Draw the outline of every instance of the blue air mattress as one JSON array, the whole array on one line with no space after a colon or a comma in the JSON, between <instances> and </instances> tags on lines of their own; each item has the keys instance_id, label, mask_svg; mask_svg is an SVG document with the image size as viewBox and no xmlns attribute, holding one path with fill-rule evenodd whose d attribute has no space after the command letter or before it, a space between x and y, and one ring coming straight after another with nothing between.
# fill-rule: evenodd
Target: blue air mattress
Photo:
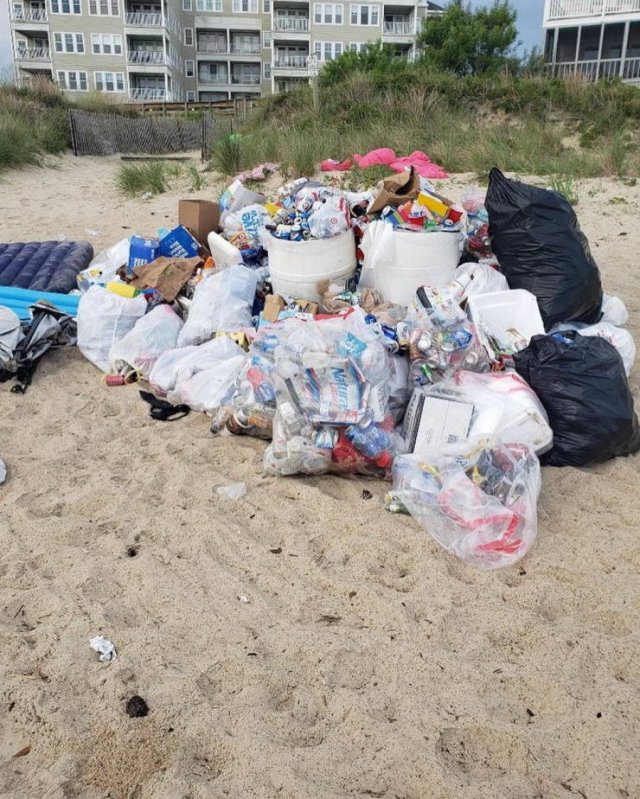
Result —
<instances>
[{"instance_id":1,"label":"blue air mattress","mask_svg":"<svg viewBox=\"0 0 640 799\"><path fill-rule=\"evenodd\" d=\"M77 287L76 276L88 266L93 257L93 248L88 242L54 241L41 242L0 244L0 285L49 292L65 294Z\"/></svg>"}]
</instances>

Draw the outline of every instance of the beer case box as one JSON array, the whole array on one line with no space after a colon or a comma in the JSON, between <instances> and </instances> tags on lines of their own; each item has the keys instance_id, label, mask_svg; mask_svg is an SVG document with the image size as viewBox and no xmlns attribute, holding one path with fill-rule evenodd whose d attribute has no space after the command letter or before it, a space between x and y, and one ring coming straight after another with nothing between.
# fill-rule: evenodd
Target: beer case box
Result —
<instances>
[{"instance_id":1,"label":"beer case box","mask_svg":"<svg viewBox=\"0 0 640 799\"><path fill-rule=\"evenodd\" d=\"M178 223L189 230L201 245L207 246L207 237L212 232L217 232L219 228L221 210L219 204L206 200L198 200L187 199L179 201L178 216Z\"/></svg>"},{"instance_id":2,"label":"beer case box","mask_svg":"<svg viewBox=\"0 0 640 799\"><path fill-rule=\"evenodd\" d=\"M129 257L127 267L128 274L131 274L136 266L144 265L153 261L157 258L160 253L160 241L156 238L146 238L134 235L130 240Z\"/></svg>"},{"instance_id":3,"label":"beer case box","mask_svg":"<svg viewBox=\"0 0 640 799\"><path fill-rule=\"evenodd\" d=\"M472 403L429 396L417 388L412 395L404 420L403 435L409 452L425 457L441 447L463 441L468 438L474 407Z\"/></svg>"},{"instance_id":4,"label":"beer case box","mask_svg":"<svg viewBox=\"0 0 640 799\"><path fill-rule=\"evenodd\" d=\"M184 225L180 225L168 233L160 240L159 250L159 254L168 258L181 259L188 259L196 256L200 253L201 245L187 229Z\"/></svg>"}]
</instances>

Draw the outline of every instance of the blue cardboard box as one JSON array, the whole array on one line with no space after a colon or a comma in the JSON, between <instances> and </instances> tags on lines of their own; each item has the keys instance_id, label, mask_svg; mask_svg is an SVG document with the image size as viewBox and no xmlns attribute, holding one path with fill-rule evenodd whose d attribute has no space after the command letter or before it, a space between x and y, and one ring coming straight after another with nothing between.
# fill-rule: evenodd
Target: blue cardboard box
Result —
<instances>
[{"instance_id":1,"label":"blue cardboard box","mask_svg":"<svg viewBox=\"0 0 640 799\"><path fill-rule=\"evenodd\" d=\"M182 224L168 233L160 240L159 249L159 254L166 257L183 259L198 256L200 249L200 244L188 230Z\"/></svg>"},{"instance_id":2,"label":"blue cardboard box","mask_svg":"<svg viewBox=\"0 0 640 799\"><path fill-rule=\"evenodd\" d=\"M127 268L128 272L132 273L135 267L149 263L155 260L158 256L160 243L158 239L154 238L146 238L133 235L130 240L130 245L129 258Z\"/></svg>"}]
</instances>

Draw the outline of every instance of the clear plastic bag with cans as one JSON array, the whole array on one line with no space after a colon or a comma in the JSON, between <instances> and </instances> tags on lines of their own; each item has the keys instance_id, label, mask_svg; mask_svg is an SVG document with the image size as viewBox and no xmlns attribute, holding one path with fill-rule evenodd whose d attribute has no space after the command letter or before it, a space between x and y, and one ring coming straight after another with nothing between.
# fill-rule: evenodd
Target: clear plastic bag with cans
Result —
<instances>
[{"instance_id":1,"label":"clear plastic bag with cans","mask_svg":"<svg viewBox=\"0 0 640 799\"><path fill-rule=\"evenodd\" d=\"M361 309L355 308L342 315L312 320L285 320L279 344L275 351L274 381L277 407L273 428L273 440L265 455L265 468L268 473L281 475L335 473L356 473L380 477L389 475L397 442L394 430L394 419L389 409L389 368L387 352L380 334L373 325L368 325Z\"/></svg>"},{"instance_id":2,"label":"clear plastic bag with cans","mask_svg":"<svg viewBox=\"0 0 640 799\"><path fill-rule=\"evenodd\" d=\"M273 382L274 362L274 353L279 341L278 331L279 325L261 328L250 345L247 359L237 378L235 391L230 412L226 417L214 418L212 425L212 432L219 432L224 425L228 431L236 435L246 435L266 440L272 439L272 429L276 406L275 386Z\"/></svg>"},{"instance_id":3,"label":"clear plastic bag with cans","mask_svg":"<svg viewBox=\"0 0 640 799\"><path fill-rule=\"evenodd\" d=\"M399 335L409 341L410 381L412 385L425 386L437 383L460 369L482 372L490 371L490 364L485 351L477 335L475 328L459 305L458 298L462 295L463 287L456 282L443 290L425 286L418 290L407 321L407 325L399 325Z\"/></svg>"},{"instance_id":4,"label":"clear plastic bag with cans","mask_svg":"<svg viewBox=\"0 0 640 799\"><path fill-rule=\"evenodd\" d=\"M525 445L494 443L487 446L462 449L455 455L442 453L426 458L410 455L396 457L393 469L393 489L387 497L387 508L392 511L410 513L441 546L470 565L483 570L491 570L511 566L528 552L537 535L537 502L541 485L540 465L534 451Z\"/></svg>"}]
</instances>

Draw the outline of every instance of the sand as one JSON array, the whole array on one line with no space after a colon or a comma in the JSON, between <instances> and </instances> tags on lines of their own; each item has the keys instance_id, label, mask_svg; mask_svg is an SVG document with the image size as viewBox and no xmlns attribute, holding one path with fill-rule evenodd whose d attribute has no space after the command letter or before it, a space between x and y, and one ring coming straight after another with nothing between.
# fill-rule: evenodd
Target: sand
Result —
<instances>
[{"instance_id":1,"label":"sand","mask_svg":"<svg viewBox=\"0 0 640 799\"><path fill-rule=\"evenodd\" d=\"M204 414L166 425L151 420L134 387L106 388L98 371L74 349L47 355L25 397L0 386L0 453L10 472L0 492L0 796L10 799L124 798L151 799L384 797L388 799L622 799L640 796L640 605L640 457L621 459L590 469L544 469L537 542L518 566L496 573L477 573L440 549L412 519L389 515L382 507L385 483L334 477L278 479L262 474L263 443L248 439L212 437ZM175 220L178 190L145 202L120 199L112 185L117 159L66 158L55 168L13 172L0 182L0 241L87 236L97 249L133 232L148 233ZM631 316L629 328L640 342L640 187L607 180L579 182L578 214L602 270L607 292L623 296ZM100 632L116 643L118 660L102 665L87 642ZM247 496L236 502L217 496L216 486L246 481ZM146 718L128 718L124 705L137 693L151 708ZM458 177L443 185L455 196L469 179ZM640 396L640 370L636 367L630 380L636 397ZM195 196L213 196L212 186Z\"/></svg>"}]
</instances>

